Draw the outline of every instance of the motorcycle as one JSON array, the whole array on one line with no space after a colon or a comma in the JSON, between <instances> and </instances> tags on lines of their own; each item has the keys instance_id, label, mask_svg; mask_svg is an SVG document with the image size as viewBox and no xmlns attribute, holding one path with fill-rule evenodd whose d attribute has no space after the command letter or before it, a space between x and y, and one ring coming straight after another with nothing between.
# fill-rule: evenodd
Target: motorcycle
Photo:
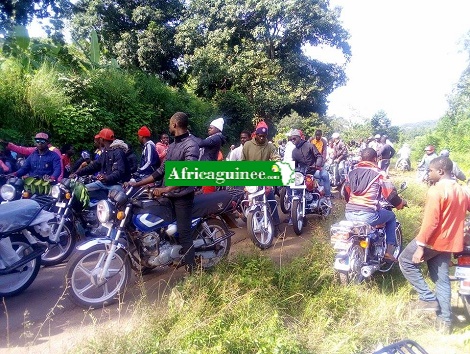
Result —
<instances>
[{"instance_id":1,"label":"motorcycle","mask_svg":"<svg viewBox=\"0 0 470 354\"><path fill-rule=\"evenodd\" d=\"M465 221L464 230L464 251L453 255L457 260L455 271L453 277L451 277L451 280L458 281L459 283L458 293L463 302L465 315L468 321L470 321L470 217L467 217Z\"/></svg>"},{"instance_id":2,"label":"motorcycle","mask_svg":"<svg viewBox=\"0 0 470 354\"><path fill-rule=\"evenodd\" d=\"M36 277L39 271L41 260L41 256L45 250L44 243L49 242L55 242L54 236L51 231L48 221L54 218L54 214L45 210L51 206L51 198L42 199L38 198L34 200L30 199L21 199L0 205L0 297L7 297L16 295L28 288Z\"/></svg>"},{"instance_id":3,"label":"motorcycle","mask_svg":"<svg viewBox=\"0 0 470 354\"><path fill-rule=\"evenodd\" d=\"M394 263L384 258L387 248L384 224L375 226L372 226L364 222L343 220L332 225L330 229L330 240L335 252L334 268L339 276L340 284L345 285L352 283L359 283L371 277L376 271L387 272L392 269ZM401 251L403 238L400 222L397 219L395 232L397 245L393 254L393 257L397 258ZM392 211L393 206L385 201L381 201L381 207ZM400 192L406 188L406 183L402 183Z\"/></svg>"},{"instance_id":4,"label":"motorcycle","mask_svg":"<svg viewBox=\"0 0 470 354\"><path fill-rule=\"evenodd\" d=\"M247 186L246 188L247 194L247 200L244 200L242 204L247 205L245 212L248 233L254 244L261 249L266 249L272 246L273 240L276 235L276 231L272 216L272 211L269 204L270 200L267 199L267 195L272 187Z\"/></svg>"},{"instance_id":5,"label":"motorcycle","mask_svg":"<svg viewBox=\"0 0 470 354\"><path fill-rule=\"evenodd\" d=\"M309 173L308 169L304 169L295 173L295 185L290 187L292 195L291 196L292 203L291 214L291 218L293 225L294 232L299 236L302 232L303 226L305 222L305 216L309 214L317 215L323 217L327 217L331 212L332 206L330 201L326 197L324 191L324 187L319 184L317 178L315 178L315 173Z\"/></svg>"},{"instance_id":6,"label":"motorcycle","mask_svg":"<svg viewBox=\"0 0 470 354\"><path fill-rule=\"evenodd\" d=\"M411 170L409 160L408 158L399 158L396 163L395 168L397 170L402 172L409 171Z\"/></svg>"},{"instance_id":7,"label":"motorcycle","mask_svg":"<svg viewBox=\"0 0 470 354\"><path fill-rule=\"evenodd\" d=\"M123 292L130 277L131 268L137 272L173 265L182 266L181 245L178 244L178 235L173 206L169 198L150 199L152 188L131 188L126 191L110 191L107 200L101 200L97 207L97 214L102 226L107 229L106 237L91 239L79 245L67 264L66 273L66 286L73 301L80 306L96 308L114 303ZM197 263L203 269L211 268L228 255L231 245L231 238L235 233L228 228L237 227L233 219L232 212L243 198L243 191L233 190L197 195L194 199L191 221L191 227Z\"/></svg>"}]
</instances>

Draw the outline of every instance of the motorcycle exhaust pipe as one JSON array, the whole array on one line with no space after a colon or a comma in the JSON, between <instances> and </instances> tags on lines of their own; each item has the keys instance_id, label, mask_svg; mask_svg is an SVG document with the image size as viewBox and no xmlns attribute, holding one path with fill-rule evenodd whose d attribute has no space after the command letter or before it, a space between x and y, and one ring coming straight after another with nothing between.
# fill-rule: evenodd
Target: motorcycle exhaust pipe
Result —
<instances>
[{"instance_id":1,"label":"motorcycle exhaust pipe","mask_svg":"<svg viewBox=\"0 0 470 354\"><path fill-rule=\"evenodd\" d=\"M368 278L369 277L379 269L379 266L377 265L370 265L366 266L363 266L361 269L361 274L364 278Z\"/></svg>"}]
</instances>

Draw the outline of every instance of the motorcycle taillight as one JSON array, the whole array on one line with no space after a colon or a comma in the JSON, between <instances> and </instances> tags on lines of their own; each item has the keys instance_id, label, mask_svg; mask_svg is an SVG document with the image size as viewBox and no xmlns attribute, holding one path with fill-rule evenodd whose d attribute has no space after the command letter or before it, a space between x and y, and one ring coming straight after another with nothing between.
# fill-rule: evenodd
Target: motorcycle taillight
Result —
<instances>
[{"instance_id":1,"label":"motorcycle taillight","mask_svg":"<svg viewBox=\"0 0 470 354\"><path fill-rule=\"evenodd\" d=\"M316 181L315 180L312 175L306 175L305 180L306 189L311 192L312 191L314 190Z\"/></svg>"},{"instance_id":2,"label":"motorcycle taillight","mask_svg":"<svg viewBox=\"0 0 470 354\"><path fill-rule=\"evenodd\" d=\"M460 266L470 266L470 255L463 255L459 257L458 256L457 265Z\"/></svg>"}]
</instances>

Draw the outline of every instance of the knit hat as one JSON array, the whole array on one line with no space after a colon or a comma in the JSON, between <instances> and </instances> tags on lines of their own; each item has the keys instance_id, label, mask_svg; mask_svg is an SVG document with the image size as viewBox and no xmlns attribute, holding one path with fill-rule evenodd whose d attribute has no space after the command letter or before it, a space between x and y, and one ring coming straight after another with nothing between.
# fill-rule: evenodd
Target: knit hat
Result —
<instances>
[{"instance_id":1,"label":"knit hat","mask_svg":"<svg viewBox=\"0 0 470 354\"><path fill-rule=\"evenodd\" d=\"M37 133L35 136L35 139L40 139L49 140L49 138L48 134L47 134L43 132L39 132L41 133Z\"/></svg>"},{"instance_id":2,"label":"knit hat","mask_svg":"<svg viewBox=\"0 0 470 354\"><path fill-rule=\"evenodd\" d=\"M151 133L148 127L144 126L142 126L138 131L138 135L144 137L150 137L151 135Z\"/></svg>"},{"instance_id":3,"label":"knit hat","mask_svg":"<svg viewBox=\"0 0 470 354\"><path fill-rule=\"evenodd\" d=\"M291 129L288 134L289 137L293 136L297 136L301 137L301 133L300 130L296 129Z\"/></svg>"},{"instance_id":4,"label":"knit hat","mask_svg":"<svg viewBox=\"0 0 470 354\"><path fill-rule=\"evenodd\" d=\"M212 126L216 128L221 132L223 131L224 121L224 119L220 117L214 120L210 123L210 126Z\"/></svg>"},{"instance_id":5,"label":"knit hat","mask_svg":"<svg viewBox=\"0 0 470 354\"><path fill-rule=\"evenodd\" d=\"M268 132L268 128L267 124L263 121L260 121L256 127L256 131L255 129L256 134L267 134Z\"/></svg>"}]
</instances>

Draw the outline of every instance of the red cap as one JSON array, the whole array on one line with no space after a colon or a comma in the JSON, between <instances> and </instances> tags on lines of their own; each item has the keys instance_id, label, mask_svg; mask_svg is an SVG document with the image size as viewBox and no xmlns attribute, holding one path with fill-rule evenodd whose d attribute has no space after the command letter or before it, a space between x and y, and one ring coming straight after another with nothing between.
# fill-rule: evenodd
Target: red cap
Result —
<instances>
[{"instance_id":1,"label":"red cap","mask_svg":"<svg viewBox=\"0 0 470 354\"><path fill-rule=\"evenodd\" d=\"M49 140L49 138L48 134L47 134L43 132L39 132L41 133L37 133L35 136L35 139L40 139Z\"/></svg>"},{"instance_id":2,"label":"red cap","mask_svg":"<svg viewBox=\"0 0 470 354\"><path fill-rule=\"evenodd\" d=\"M138 131L138 135L144 137L150 137L151 135L151 133L148 127L144 126L142 126Z\"/></svg>"},{"instance_id":3,"label":"red cap","mask_svg":"<svg viewBox=\"0 0 470 354\"><path fill-rule=\"evenodd\" d=\"M267 125L264 121L260 121L257 125L255 130L256 134L267 134L268 130L268 126Z\"/></svg>"},{"instance_id":4,"label":"red cap","mask_svg":"<svg viewBox=\"0 0 470 354\"><path fill-rule=\"evenodd\" d=\"M94 137L94 139L99 139L100 137L99 133L98 135L97 133Z\"/></svg>"},{"instance_id":5,"label":"red cap","mask_svg":"<svg viewBox=\"0 0 470 354\"><path fill-rule=\"evenodd\" d=\"M114 138L114 133L111 129L107 128L104 128L99 132L98 137L108 141L114 141L115 137Z\"/></svg>"}]
</instances>

